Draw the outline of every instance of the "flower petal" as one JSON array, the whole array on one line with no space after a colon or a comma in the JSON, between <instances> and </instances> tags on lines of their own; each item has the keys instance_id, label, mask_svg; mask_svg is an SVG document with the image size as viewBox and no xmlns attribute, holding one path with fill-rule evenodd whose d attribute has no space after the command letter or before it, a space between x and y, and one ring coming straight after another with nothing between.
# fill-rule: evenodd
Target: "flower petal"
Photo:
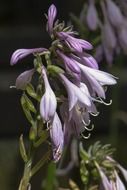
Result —
<instances>
[{"instance_id":1,"label":"flower petal","mask_svg":"<svg viewBox=\"0 0 127 190\"><path fill-rule=\"evenodd\" d=\"M30 54L36 53L40 53L47 50L48 49L42 48L35 48L33 49L19 49L15 51L12 55L10 62L11 65L13 65L17 63L17 62Z\"/></svg>"},{"instance_id":2,"label":"flower petal","mask_svg":"<svg viewBox=\"0 0 127 190\"><path fill-rule=\"evenodd\" d=\"M57 113L55 113L55 114L52 125L51 124L50 132L50 136L52 144L53 152L53 158L55 162L59 161L60 158L63 150L64 138L62 127L62 125Z\"/></svg>"},{"instance_id":3,"label":"flower petal","mask_svg":"<svg viewBox=\"0 0 127 190\"><path fill-rule=\"evenodd\" d=\"M16 88L19 89L24 90L27 84L30 83L31 80L34 73L35 69L30 69L32 70L28 70L22 73L17 77L16 82Z\"/></svg>"}]
</instances>

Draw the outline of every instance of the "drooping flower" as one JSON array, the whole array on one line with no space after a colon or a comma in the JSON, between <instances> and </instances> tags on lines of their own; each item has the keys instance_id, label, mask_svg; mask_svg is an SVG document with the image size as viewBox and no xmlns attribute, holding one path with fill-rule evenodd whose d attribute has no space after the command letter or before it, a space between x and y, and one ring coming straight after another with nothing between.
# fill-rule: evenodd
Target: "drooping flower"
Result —
<instances>
[{"instance_id":1,"label":"drooping flower","mask_svg":"<svg viewBox=\"0 0 127 190\"><path fill-rule=\"evenodd\" d=\"M71 109L77 104L75 103L79 102L85 105L86 106L90 107L91 106L91 102L90 98L87 94L82 92L80 88L67 79L63 74L60 74L61 79L63 80L63 84L64 84L66 88L68 93L69 105L69 110L73 110Z\"/></svg>"},{"instance_id":2,"label":"drooping flower","mask_svg":"<svg viewBox=\"0 0 127 190\"><path fill-rule=\"evenodd\" d=\"M45 92L41 99L40 106L40 112L41 116L44 120L44 121L48 122L52 120L55 114L57 105L56 97L53 91L50 86L46 73L45 69L43 67L42 70L42 74L44 81L45 88Z\"/></svg>"},{"instance_id":3,"label":"drooping flower","mask_svg":"<svg viewBox=\"0 0 127 190\"><path fill-rule=\"evenodd\" d=\"M83 76L85 79L84 81L87 85L89 90L92 94L91 95L97 94L100 97L105 98L105 93L103 88L101 87L104 85L112 85L116 84L116 80L115 80L113 75L107 73L96 69L90 68L86 66L79 63L78 64L83 74Z\"/></svg>"},{"instance_id":4,"label":"drooping flower","mask_svg":"<svg viewBox=\"0 0 127 190\"><path fill-rule=\"evenodd\" d=\"M60 158L62 154L64 142L64 137L62 128L62 124L59 117L58 118L58 114L55 112L54 118L50 128L50 136L52 144L53 154L53 158L55 162L59 161Z\"/></svg>"},{"instance_id":5,"label":"drooping flower","mask_svg":"<svg viewBox=\"0 0 127 190\"><path fill-rule=\"evenodd\" d=\"M112 186L109 180L103 171L99 166L99 164L97 168L101 178L103 186L105 190L112 190Z\"/></svg>"},{"instance_id":6,"label":"drooping flower","mask_svg":"<svg viewBox=\"0 0 127 190\"><path fill-rule=\"evenodd\" d=\"M24 90L26 88L27 84L29 84L31 81L33 75L35 71L35 69L31 69L29 70L28 70L22 73L17 77L16 82L16 88L19 89Z\"/></svg>"},{"instance_id":7,"label":"drooping flower","mask_svg":"<svg viewBox=\"0 0 127 190\"><path fill-rule=\"evenodd\" d=\"M15 51L12 55L10 62L11 65L14 65L15 64L20 60L24 58L30 54L39 53L44 52L42 51L47 51L47 49L43 48L35 48L33 49L19 49Z\"/></svg>"},{"instance_id":8,"label":"drooping flower","mask_svg":"<svg viewBox=\"0 0 127 190\"><path fill-rule=\"evenodd\" d=\"M75 73L80 74L80 69L77 64L75 64L74 60L71 59L71 55L70 57L65 55L65 54L61 52L58 50L57 49L57 54L58 54L65 64L65 68L68 67L71 71Z\"/></svg>"},{"instance_id":9,"label":"drooping flower","mask_svg":"<svg viewBox=\"0 0 127 190\"><path fill-rule=\"evenodd\" d=\"M118 37L120 45L123 50L126 55L127 53L127 36L126 38L127 34L127 24L125 18L123 21L123 25L119 28Z\"/></svg>"},{"instance_id":10,"label":"drooping flower","mask_svg":"<svg viewBox=\"0 0 127 190\"><path fill-rule=\"evenodd\" d=\"M98 25L98 19L97 10L96 9L94 0L89 0L89 4L86 17L87 24L90 30L96 30Z\"/></svg>"},{"instance_id":11,"label":"drooping flower","mask_svg":"<svg viewBox=\"0 0 127 190\"><path fill-rule=\"evenodd\" d=\"M120 9L116 4L116 3L111 0L106 0L107 6L107 14L110 21L113 26L117 28L121 27L121 26L123 22L123 16Z\"/></svg>"},{"instance_id":12,"label":"drooping flower","mask_svg":"<svg viewBox=\"0 0 127 190\"><path fill-rule=\"evenodd\" d=\"M83 52L83 50L88 50L92 49L92 46L89 42L82 39L79 39L74 37L68 33L66 32L58 32L57 35L60 40L64 41L65 44L73 51L79 52Z\"/></svg>"},{"instance_id":13,"label":"drooping flower","mask_svg":"<svg viewBox=\"0 0 127 190\"><path fill-rule=\"evenodd\" d=\"M122 181L118 175L116 171L114 172L115 174L115 179L116 177L115 185L116 189L114 190L126 190L124 185Z\"/></svg>"},{"instance_id":14,"label":"drooping flower","mask_svg":"<svg viewBox=\"0 0 127 190\"><path fill-rule=\"evenodd\" d=\"M101 30L102 43L103 47L105 56L108 63L111 64L113 60L113 55L116 47L117 41L114 30L113 29L108 19L108 14L107 16L106 8L104 2L101 2L102 11L104 16L104 24L99 26L101 27Z\"/></svg>"},{"instance_id":15,"label":"drooping flower","mask_svg":"<svg viewBox=\"0 0 127 190\"><path fill-rule=\"evenodd\" d=\"M95 69L100 69L98 68L98 64L97 61L93 58L95 57L93 57L89 54L84 52L82 53L76 52L76 55L72 54L71 55L72 59L73 57L73 62L75 60L80 63L84 65Z\"/></svg>"},{"instance_id":16,"label":"drooping flower","mask_svg":"<svg viewBox=\"0 0 127 190\"><path fill-rule=\"evenodd\" d=\"M57 10L55 6L54 5L53 3L49 8L48 13L48 18L47 25L47 29L50 35L51 35L53 31L53 27L54 21L56 17L57 13Z\"/></svg>"}]
</instances>

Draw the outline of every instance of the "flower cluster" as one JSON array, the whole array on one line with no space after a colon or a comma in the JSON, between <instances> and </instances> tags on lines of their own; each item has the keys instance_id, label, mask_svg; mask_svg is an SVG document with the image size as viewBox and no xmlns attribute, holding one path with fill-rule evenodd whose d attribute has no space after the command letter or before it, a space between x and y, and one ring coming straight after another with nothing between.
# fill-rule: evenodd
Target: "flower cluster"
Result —
<instances>
[{"instance_id":1,"label":"flower cluster","mask_svg":"<svg viewBox=\"0 0 127 190\"><path fill-rule=\"evenodd\" d=\"M126 183L127 181L127 170L120 165L117 161L112 158L113 156L114 149L108 144L103 146L99 143L101 142L97 142L89 148L87 152L85 150L82 145L81 143L80 146L80 155L81 159L80 170L82 182L89 187L89 185L96 189L103 190L124 190L126 189L124 184L122 180L121 179L121 174L124 178Z\"/></svg>"},{"instance_id":2,"label":"flower cluster","mask_svg":"<svg viewBox=\"0 0 127 190\"><path fill-rule=\"evenodd\" d=\"M59 161L63 148L64 144L68 142L69 139L72 134L78 137L86 130L93 130L87 126L90 124L90 115L98 115L95 103L106 103L102 100L105 99L105 85L112 85L116 84L116 80L114 76L108 73L99 70L98 65L95 59L89 54L88 55L88 50L92 50L92 45L88 42L82 39L76 38L77 32L72 30L72 26L66 28L64 22L60 23L56 20L57 11L55 6L51 5L49 8L47 18L47 31L51 37L52 41L51 47L48 49L43 48L27 49L21 49L14 52L11 58L11 65L15 64L20 60L30 54L34 54L35 58L34 65L34 69L26 71L19 76L16 81L16 88L20 89L25 90L26 86L30 83L33 76L35 72L39 73L39 76L43 90L42 91L40 102L40 115L42 119L43 123L47 125L47 129L50 131L50 135L53 151L53 157L55 161ZM42 57L44 57L43 60L44 63L42 63Z\"/></svg>"},{"instance_id":3,"label":"flower cluster","mask_svg":"<svg viewBox=\"0 0 127 190\"><path fill-rule=\"evenodd\" d=\"M98 31L98 29L100 29L101 37L100 43L96 49L96 59L98 59L98 61L101 61L104 55L108 64L112 65L114 54L119 54L121 49L123 50L124 54L127 54L127 37L126 39L127 31L127 24L126 22L127 16L126 12L127 8L127 4L124 0L120 1L118 1L118 5L114 0L104 0L99 2L94 0L88 0L88 5L86 2L82 11L81 12L80 18L82 23L87 25L88 29L92 31ZM100 8L98 9L96 8L96 4ZM88 6L87 11L86 10L86 6ZM103 12L100 14L101 10Z\"/></svg>"}]
</instances>

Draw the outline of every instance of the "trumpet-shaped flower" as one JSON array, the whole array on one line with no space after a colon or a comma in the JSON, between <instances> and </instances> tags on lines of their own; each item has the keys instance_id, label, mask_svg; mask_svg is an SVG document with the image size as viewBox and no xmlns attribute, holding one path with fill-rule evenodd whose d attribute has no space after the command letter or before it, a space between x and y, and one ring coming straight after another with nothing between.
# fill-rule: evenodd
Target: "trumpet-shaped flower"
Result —
<instances>
[{"instance_id":1,"label":"trumpet-shaped flower","mask_svg":"<svg viewBox=\"0 0 127 190\"><path fill-rule=\"evenodd\" d=\"M116 3L111 0L106 0L107 6L107 13L111 23L113 26L119 29L119 26L121 26L123 22L123 16L120 9L116 4Z\"/></svg>"},{"instance_id":2,"label":"trumpet-shaped flower","mask_svg":"<svg viewBox=\"0 0 127 190\"><path fill-rule=\"evenodd\" d=\"M42 48L36 48L32 49L19 49L15 51L12 55L10 63L12 65L16 64L17 62L30 54L39 53L40 53L47 50L48 49Z\"/></svg>"},{"instance_id":3,"label":"trumpet-shaped flower","mask_svg":"<svg viewBox=\"0 0 127 190\"><path fill-rule=\"evenodd\" d=\"M35 71L35 69L31 69L29 70L28 70L22 73L17 77L16 82L16 87L17 89L21 89L24 90L26 88L27 84L31 82L32 77Z\"/></svg>"},{"instance_id":4,"label":"trumpet-shaped flower","mask_svg":"<svg viewBox=\"0 0 127 190\"><path fill-rule=\"evenodd\" d=\"M40 106L40 112L41 116L44 120L45 121L47 122L52 120L55 114L57 105L56 97L53 91L50 86L46 73L45 69L43 67L42 71L42 75L44 80L45 88L45 92L41 99Z\"/></svg>"},{"instance_id":5,"label":"trumpet-shaped flower","mask_svg":"<svg viewBox=\"0 0 127 190\"><path fill-rule=\"evenodd\" d=\"M86 66L93 68L98 69L98 64L96 60L95 60L93 56L92 58L92 56L88 54L83 52L83 53L76 52L76 55L72 54L71 55L72 59L73 57L73 62L75 60L80 63Z\"/></svg>"},{"instance_id":6,"label":"trumpet-shaped flower","mask_svg":"<svg viewBox=\"0 0 127 190\"><path fill-rule=\"evenodd\" d=\"M98 19L97 10L96 9L94 0L89 0L89 5L86 17L88 27L92 30L96 30L97 28L98 23Z\"/></svg>"},{"instance_id":7,"label":"trumpet-shaped flower","mask_svg":"<svg viewBox=\"0 0 127 190\"><path fill-rule=\"evenodd\" d=\"M78 64L83 74L84 79L85 77L84 83L85 81L87 85L89 90L91 93L91 95L95 95L96 94L100 97L105 98L105 93L103 88L101 87L104 85L112 85L116 84L116 81L113 75L110 74L99 70L87 67L79 63L80 64Z\"/></svg>"},{"instance_id":8,"label":"trumpet-shaped flower","mask_svg":"<svg viewBox=\"0 0 127 190\"><path fill-rule=\"evenodd\" d=\"M50 136L52 144L53 154L53 158L55 162L59 161L60 157L61 157L64 143L64 137L63 133L62 126L60 119L61 118L59 118L57 113L56 112L52 123L50 129Z\"/></svg>"},{"instance_id":9,"label":"trumpet-shaped flower","mask_svg":"<svg viewBox=\"0 0 127 190\"><path fill-rule=\"evenodd\" d=\"M79 102L85 105L86 106L90 107L91 105L91 100L89 96L88 95L88 94L82 92L81 89L74 84L70 81L62 74L60 74L61 79L63 80L63 84L64 84L66 88L68 93L69 105L69 110L73 110L71 109L77 104L75 103Z\"/></svg>"}]
</instances>

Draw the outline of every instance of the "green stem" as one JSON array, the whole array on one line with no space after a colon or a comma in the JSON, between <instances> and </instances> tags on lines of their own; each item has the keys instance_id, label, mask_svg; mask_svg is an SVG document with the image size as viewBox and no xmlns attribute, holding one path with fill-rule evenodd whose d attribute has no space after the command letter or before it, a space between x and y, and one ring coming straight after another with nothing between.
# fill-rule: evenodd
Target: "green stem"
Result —
<instances>
[{"instance_id":1,"label":"green stem","mask_svg":"<svg viewBox=\"0 0 127 190\"><path fill-rule=\"evenodd\" d=\"M20 182L19 189L17 190L28 190L30 185L31 171L32 160L30 160L25 164L23 176Z\"/></svg>"},{"instance_id":2,"label":"green stem","mask_svg":"<svg viewBox=\"0 0 127 190\"><path fill-rule=\"evenodd\" d=\"M38 172L41 168L49 159L51 155L51 150L49 150L42 158L32 169L31 172L31 177Z\"/></svg>"}]
</instances>

